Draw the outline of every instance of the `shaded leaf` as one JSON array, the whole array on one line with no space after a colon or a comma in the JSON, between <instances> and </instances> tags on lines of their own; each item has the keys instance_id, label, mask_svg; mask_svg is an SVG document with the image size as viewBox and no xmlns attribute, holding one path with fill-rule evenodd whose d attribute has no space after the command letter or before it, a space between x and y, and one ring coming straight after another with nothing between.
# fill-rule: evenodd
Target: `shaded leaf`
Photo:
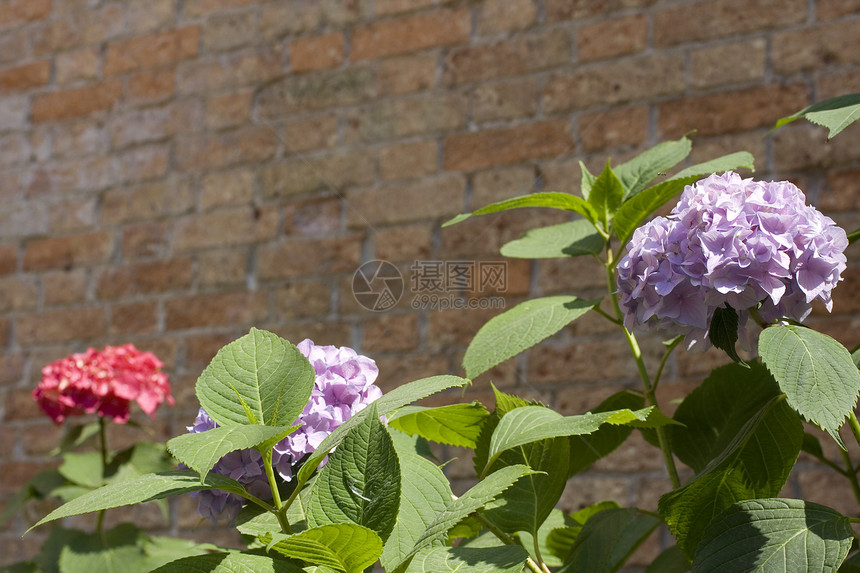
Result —
<instances>
[{"instance_id":1,"label":"shaded leaf","mask_svg":"<svg viewBox=\"0 0 860 573\"><path fill-rule=\"evenodd\" d=\"M860 117L860 93L843 95L810 105L796 113L778 120L774 127L776 129L799 118L804 118L813 123L825 127L829 130L828 139L832 138Z\"/></svg>"},{"instance_id":2,"label":"shaded leaf","mask_svg":"<svg viewBox=\"0 0 860 573\"><path fill-rule=\"evenodd\" d=\"M214 553L179 559L155 569L152 573L303 573L302 569L290 562L262 555L238 552L231 552L227 553Z\"/></svg>"},{"instance_id":3,"label":"shaded leaf","mask_svg":"<svg viewBox=\"0 0 860 573\"><path fill-rule=\"evenodd\" d=\"M520 573L529 554L522 547L514 545L499 545L494 547L429 547L416 554L406 569L406 573Z\"/></svg>"},{"instance_id":4,"label":"shaded leaf","mask_svg":"<svg viewBox=\"0 0 860 573\"><path fill-rule=\"evenodd\" d=\"M599 255L606 245L606 239L597 232L593 224L583 218L577 220L527 231L523 237L507 243L501 247L500 253L506 257L531 259L544 258L571 257L585 255Z\"/></svg>"},{"instance_id":5,"label":"shaded leaf","mask_svg":"<svg viewBox=\"0 0 860 573\"><path fill-rule=\"evenodd\" d=\"M660 523L659 519L653 516L640 513L634 508L619 508L600 511L589 518L578 535L567 560L558 573L570 573L578 571L587 571L591 573L613 573L621 567L636 548L640 546Z\"/></svg>"},{"instance_id":6,"label":"shaded leaf","mask_svg":"<svg viewBox=\"0 0 860 573\"><path fill-rule=\"evenodd\" d=\"M600 175L593 181L591 189L589 193L588 203L592 205L598 216L598 220L602 223L605 229L607 224L612 218L614 214L621 205L625 192L625 188L610 166L609 160Z\"/></svg>"}]
</instances>

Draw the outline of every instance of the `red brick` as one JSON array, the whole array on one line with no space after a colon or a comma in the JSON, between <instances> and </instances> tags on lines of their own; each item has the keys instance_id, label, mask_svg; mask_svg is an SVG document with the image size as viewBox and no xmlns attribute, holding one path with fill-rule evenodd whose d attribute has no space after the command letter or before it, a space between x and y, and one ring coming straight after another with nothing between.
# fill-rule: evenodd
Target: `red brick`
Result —
<instances>
[{"instance_id":1,"label":"red brick","mask_svg":"<svg viewBox=\"0 0 860 573\"><path fill-rule=\"evenodd\" d=\"M285 235L332 235L341 229L341 200L337 198L313 198L305 200L292 201L283 205L284 231Z\"/></svg>"},{"instance_id":2,"label":"red brick","mask_svg":"<svg viewBox=\"0 0 860 573\"><path fill-rule=\"evenodd\" d=\"M93 229L96 224L97 201L95 197L66 199L50 205L51 230L53 234L66 234L72 232L80 232Z\"/></svg>"},{"instance_id":3,"label":"red brick","mask_svg":"<svg viewBox=\"0 0 860 573\"><path fill-rule=\"evenodd\" d=\"M344 137L348 144L357 141L376 141L457 130L465 127L468 120L468 97L463 93L446 93L442 94L428 93L412 97L386 101L370 108L358 111L348 116Z\"/></svg>"},{"instance_id":4,"label":"red brick","mask_svg":"<svg viewBox=\"0 0 860 573\"><path fill-rule=\"evenodd\" d=\"M428 48L457 44L468 41L471 24L471 18L468 8L426 12L391 20L384 20L356 28L353 33L351 57L352 61L402 54Z\"/></svg>"},{"instance_id":5,"label":"red brick","mask_svg":"<svg viewBox=\"0 0 860 573\"><path fill-rule=\"evenodd\" d=\"M482 84L476 87L472 95L472 115L475 122L483 122L504 119L525 118L533 115L537 112L539 104L539 85L537 80L532 78L518 79Z\"/></svg>"},{"instance_id":6,"label":"red brick","mask_svg":"<svg viewBox=\"0 0 860 573\"><path fill-rule=\"evenodd\" d=\"M175 223L173 247L177 252L212 247L234 245L265 241L274 238L277 232L277 211L270 208L243 207L178 218Z\"/></svg>"},{"instance_id":7,"label":"red brick","mask_svg":"<svg viewBox=\"0 0 860 573\"><path fill-rule=\"evenodd\" d=\"M4 64L10 64L22 61L30 54L29 39L31 31L26 28L6 29L0 37L0 63Z\"/></svg>"},{"instance_id":8,"label":"red brick","mask_svg":"<svg viewBox=\"0 0 860 573\"><path fill-rule=\"evenodd\" d=\"M567 20L582 19L628 9L636 9L649 7L660 0L545 0L546 7L547 21L552 22Z\"/></svg>"},{"instance_id":9,"label":"red brick","mask_svg":"<svg viewBox=\"0 0 860 573\"><path fill-rule=\"evenodd\" d=\"M465 199L466 183L462 175L450 174L432 178L423 179L413 183L387 186L352 192L347 195L346 211L348 225L354 227L382 225L452 216L462 211ZM384 209L378 206L385 205Z\"/></svg>"},{"instance_id":10,"label":"red brick","mask_svg":"<svg viewBox=\"0 0 860 573\"><path fill-rule=\"evenodd\" d=\"M825 212L836 211L855 211L860 210L860 178L860 169L847 169L830 171L827 176L827 187L819 196L816 202L817 207Z\"/></svg>"},{"instance_id":11,"label":"red brick","mask_svg":"<svg viewBox=\"0 0 860 573\"><path fill-rule=\"evenodd\" d=\"M112 267L105 270L98 279L97 293L101 299L114 299L139 294L145 295L186 290L191 285L192 275L192 260L188 258L175 258L177 259L159 260L118 267Z\"/></svg>"},{"instance_id":12,"label":"red brick","mask_svg":"<svg viewBox=\"0 0 860 573\"><path fill-rule=\"evenodd\" d=\"M777 131L772 137L774 168L777 173L795 172L805 169L827 169L856 162L860 157L860 130L850 127L841 133L833 143L827 144L825 128L808 123L796 122ZM805 105L795 106L794 111L801 109ZM790 111L782 115L790 115Z\"/></svg>"},{"instance_id":13,"label":"red brick","mask_svg":"<svg viewBox=\"0 0 860 573\"><path fill-rule=\"evenodd\" d=\"M240 168L229 171L207 174L201 182L199 200L201 209L205 210L220 207L247 205L252 204L256 178L254 170L244 168Z\"/></svg>"},{"instance_id":14,"label":"red brick","mask_svg":"<svg viewBox=\"0 0 860 573\"><path fill-rule=\"evenodd\" d=\"M261 7L260 20L260 36L266 41L278 40L287 34L291 36L305 34L315 30L323 24L323 3L316 0L294 0L288 4L277 2L264 3Z\"/></svg>"},{"instance_id":15,"label":"red brick","mask_svg":"<svg viewBox=\"0 0 860 573\"><path fill-rule=\"evenodd\" d=\"M301 38L293 41L289 44L289 49L291 68L292 73L299 73L319 69L334 67L343 62L344 56L344 39L342 33L337 32L318 36Z\"/></svg>"},{"instance_id":16,"label":"red brick","mask_svg":"<svg viewBox=\"0 0 860 573\"><path fill-rule=\"evenodd\" d=\"M343 107L371 100L375 95L375 72L372 68L354 66L344 69L326 70L288 77L283 80L261 89L257 102L259 114L265 118L276 118L304 112L315 111L336 107Z\"/></svg>"},{"instance_id":17,"label":"red brick","mask_svg":"<svg viewBox=\"0 0 860 573\"><path fill-rule=\"evenodd\" d=\"M468 258L480 257L484 258L497 256L501 246L508 242L519 238L527 231L537 227L560 223L570 219L558 210L534 209L523 209L482 216L443 230L441 244L437 256L447 259ZM572 277L567 277L568 283L573 281Z\"/></svg>"},{"instance_id":18,"label":"red brick","mask_svg":"<svg viewBox=\"0 0 860 573\"><path fill-rule=\"evenodd\" d=\"M235 127L250 122L254 93L250 90L221 94L213 96L206 101L205 112L205 125L213 129L220 129L228 127Z\"/></svg>"},{"instance_id":19,"label":"red brick","mask_svg":"<svg viewBox=\"0 0 860 573\"><path fill-rule=\"evenodd\" d=\"M435 0L376 0L375 5L375 12L377 16L384 16L415 11L432 6L436 3Z\"/></svg>"},{"instance_id":20,"label":"red brick","mask_svg":"<svg viewBox=\"0 0 860 573\"><path fill-rule=\"evenodd\" d=\"M113 236L108 230L91 233L61 237L53 237L33 240L27 243L24 255L24 269L29 270L43 270L53 268L69 268L80 265L89 266L106 262L111 254L113 247Z\"/></svg>"},{"instance_id":21,"label":"red brick","mask_svg":"<svg viewBox=\"0 0 860 573\"><path fill-rule=\"evenodd\" d=\"M153 333L157 331L158 321L158 302L135 302L134 303L120 304L110 307L110 315L108 333L112 335Z\"/></svg>"},{"instance_id":22,"label":"red brick","mask_svg":"<svg viewBox=\"0 0 860 573\"><path fill-rule=\"evenodd\" d=\"M85 116L112 108L121 96L121 84L116 81L108 81L92 86L48 93L35 96L32 109L32 121L37 122L53 121Z\"/></svg>"},{"instance_id":23,"label":"red brick","mask_svg":"<svg viewBox=\"0 0 860 573\"><path fill-rule=\"evenodd\" d=\"M445 169L469 171L504 164L565 154L573 150L573 144L566 121L546 121L509 128L495 129L449 136L445 138L444 163Z\"/></svg>"},{"instance_id":24,"label":"red brick","mask_svg":"<svg viewBox=\"0 0 860 573\"><path fill-rule=\"evenodd\" d=\"M126 98L131 104L150 103L164 100L173 95L175 85L175 69L167 68L151 71L145 71L131 75L127 78L126 89Z\"/></svg>"},{"instance_id":25,"label":"red brick","mask_svg":"<svg viewBox=\"0 0 860 573\"><path fill-rule=\"evenodd\" d=\"M491 35L506 32L523 30L533 25L537 17L537 7L534 0L485 0L480 6L478 13L477 32L481 35Z\"/></svg>"},{"instance_id":26,"label":"red brick","mask_svg":"<svg viewBox=\"0 0 860 573\"><path fill-rule=\"evenodd\" d=\"M210 16L202 30L202 44L205 51L212 52L231 50L254 43L257 39L257 13L252 11L217 14Z\"/></svg>"},{"instance_id":27,"label":"red brick","mask_svg":"<svg viewBox=\"0 0 860 573\"><path fill-rule=\"evenodd\" d=\"M109 44L106 52L104 68L105 75L113 75L180 61L197 55L200 35L200 26L191 26L170 31L130 39Z\"/></svg>"},{"instance_id":28,"label":"red brick","mask_svg":"<svg viewBox=\"0 0 860 573\"><path fill-rule=\"evenodd\" d=\"M177 215L190 211L194 205L194 196L192 188L187 182L180 180L144 184L113 189L103 194L101 202L100 217L102 223L108 225L157 218L167 215Z\"/></svg>"},{"instance_id":29,"label":"red brick","mask_svg":"<svg viewBox=\"0 0 860 573\"><path fill-rule=\"evenodd\" d=\"M264 280L269 279L326 275L341 272L354 272L360 264L361 246L363 236L359 234L314 239L304 238L293 238L282 243L262 245L258 249L258 276Z\"/></svg>"},{"instance_id":30,"label":"red brick","mask_svg":"<svg viewBox=\"0 0 860 573\"><path fill-rule=\"evenodd\" d=\"M3 275L15 272L17 267L18 251L18 245L2 245L0 248L0 275Z\"/></svg>"},{"instance_id":31,"label":"red brick","mask_svg":"<svg viewBox=\"0 0 860 573\"><path fill-rule=\"evenodd\" d=\"M693 87L702 88L728 84L749 82L762 79L765 73L766 43L764 39L755 39L747 41L736 42L704 48L692 51L690 57L690 67L691 83Z\"/></svg>"},{"instance_id":32,"label":"red brick","mask_svg":"<svg viewBox=\"0 0 860 573\"><path fill-rule=\"evenodd\" d=\"M37 294L36 282L33 277L19 276L7 276L0 279L0 312L5 312L30 309L35 309Z\"/></svg>"},{"instance_id":33,"label":"red brick","mask_svg":"<svg viewBox=\"0 0 860 573\"><path fill-rule=\"evenodd\" d=\"M204 16L212 13L253 4L258 2L258 0L187 0L183 6L183 12L186 17L195 17Z\"/></svg>"},{"instance_id":34,"label":"red brick","mask_svg":"<svg viewBox=\"0 0 860 573\"><path fill-rule=\"evenodd\" d=\"M175 162L178 171L195 171L225 167L241 163L251 163L263 161L274 156L279 144L277 133L268 126L258 126L244 127L232 132L204 135L199 137L183 139L177 147Z\"/></svg>"},{"instance_id":35,"label":"red brick","mask_svg":"<svg viewBox=\"0 0 860 573\"><path fill-rule=\"evenodd\" d=\"M139 34L154 31L158 29L167 27L173 23L175 18L177 0L127 0L125 4L127 25L131 34Z\"/></svg>"},{"instance_id":36,"label":"red brick","mask_svg":"<svg viewBox=\"0 0 860 573\"><path fill-rule=\"evenodd\" d=\"M235 54L226 54L215 59L201 59L179 64L178 81L178 92L184 94L194 94L207 93L246 86L256 86L278 77L284 75L283 55L279 46L271 49L252 52L242 52Z\"/></svg>"},{"instance_id":37,"label":"red brick","mask_svg":"<svg viewBox=\"0 0 860 573\"><path fill-rule=\"evenodd\" d=\"M739 35L757 30L779 28L804 22L807 17L806 0L699 0L699 1L666 8L655 13L654 18L654 41L657 46L675 45L688 42L697 42L735 35Z\"/></svg>"},{"instance_id":38,"label":"red brick","mask_svg":"<svg viewBox=\"0 0 860 573\"><path fill-rule=\"evenodd\" d=\"M122 230L121 249L123 257L130 260L140 258L163 257L168 253L169 245L169 231L171 226L168 222L161 221L150 223L145 223L125 226Z\"/></svg>"},{"instance_id":39,"label":"red brick","mask_svg":"<svg viewBox=\"0 0 860 573\"><path fill-rule=\"evenodd\" d=\"M419 223L376 229L374 233L374 258L395 263L429 259L433 251L433 231L436 227L435 224Z\"/></svg>"},{"instance_id":40,"label":"red brick","mask_svg":"<svg viewBox=\"0 0 860 573\"><path fill-rule=\"evenodd\" d=\"M771 60L775 72L783 74L791 74L803 71L814 70L848 64L860 64L860 57L856 48L856 39L860 34L860 20L850 19L810 28L806 28L779 33L773 37Z\"/></svg>"},{"instance_id":41,"label":"red brick","mask_svg":"<svg viewBox=\"0 0 860 573\"><path fill-rule=\"evenodd\" d=\"M69 271L60 271L45 273L42 277L42 287L44 304L48 306L82 302L86 299L87 281L87 273L82 269L76 269Z\"/></svg>"},{"instance_id":42,"label":"red brick","mask_svg":"<svg viewBox=\"0 0 860 573\"><path fill-rule=\"evenodd\" d=\"M22 315L16 319L16 339L22 346L29 346L40 344L77 341L83 341L103 337L106 332L104 316L104 310L99 307L88 307L68 310L60 310Z\"/></svg>"},{"instance_id":43,"label":"red brick","mask_svg":"<svg viewBox=\"0 0 860 573\"><path fill-rule=\"evenodd\" d=\"M437 55L433 53L421 53L384 59L378 63L377 88L381 94L399 94L420 91L433 87L436 81L437 67Z\"/></svg>"},{"instance_id":44,"label":"red brick","mask_svg":"<svg viewBox=\"0 0 860 573\"><path fill-rule=\"evenodd\" d=\"M32 35L33 51L36 56L51 56L58 52L75 49L94 44L101 44L110 40L125 32L125 17L123 5L113 2L105 4L99 8L91 7L85 10L78 10L64 18L48 20L45 25L34 29Z\"/></svg>"},{"instance_id":45,"label":"red brick","mask_svg":"<svg viewBox=\"0 0 860 573\"><path fill-rule=\"evenodd\" d=\"M755 128L772 126L779 118L790 115L806 105L806 87L801 85L787 86L774 85L689 98L660 104L658 108L659 117L658 124L660 133L666 138L677 137L694 129L701 135L710 135L742 131Z\"/></svg>"},{"instance_id":46,"label":"red brick","mask_svg":"<svg viewBox=\"0 0 860 573\"><path fill-rule=\"evenodd\" d=\"M268 314L267 294L263 292L236 292L192 296L171 299L165 302L166 328L170 331L201 327L254 325L263 321Z\"/></svg>"},{"instance_id":47,"label":"red brick","mask_svg":"<svg viewBox=\"0 0 860 573\"><path fill-rule=\"evenodd\" d=\"M653 55L631 57L593 65L585 66L553 75L548 81L543 100L545 111L553 113L586 108L596 105L605 105L646 99L655 96L683 92L685 88L685 63L682 55L657 53Z\"/></svg>"},{"instance_id":48,"label":"red brick","mask_svg":"<svg viewBox=\"0 0 860 573\"><path fill-rule=\"evenodd\" d=\"M833 19L860 11L860 0L829 0L831 1L816 3L816 19L821 20Z\"/></svg>"},{"instance_id":49,"label":"red brick","mask_svg":"<svg viewBox=\"0 0 860 573\"><path fill-rule=\"evenodd\" d=\"M36 62L1 71L0 72L0 94L4 94L12 92L29 90L33 88L45 85L50 81L50 61L44 60L45 61Z\"/></svg>"},{"instance_id":50,"label":"red brick","mask_svg":"<svg viewBox=\"0 0 860 573\"><path fill-rule=\"evenodd\" d=\"M645 106L634 107L602 111L581 115L578 121L581 138L584 150L589 152L629 145L635 146L645 143L648 137L649 121L649 109Z\"/></svg>"},{"instance_id":51,"label":"red brick","mask_svg":"<svg viewBox=\"0 0 860 573\"><path fill-rule=\"evenodd\" d=\"M119 154L117 158L118 183L133 182L161 178L167 174L171 161L171 146L167 143L160 143L132 148Z\"/></svg>"},{"instance_id":52,"label":"red brick","mask_svg":"<svg viewBox=\"0 0 860 573\"><path fill-rule=\"evenodd\" d=\"M115 148L122 148L134 144L164 140L178 133L194 131L201 123L203 114L199 101L181 101L170 105L140 109L132 109L123 113L115 113L108 123L111 142Z\"/></svg>"},{"instance_id":53,"label":"red brick","mask_svg":"<svg viewBox=\"0 0 860 573\"><path fill-rule=\"evenodd\" d=\"M26 192L29 197L35 197L53 193L58 194L70 191L84 190L90 193L97 191L113 184L116 180L113 162L111 157L99 156L92 156L69 161L45 163L43 167L38 168L26 182Z\"/></svg>"},{"instance_id":54,"label":"red brick","mask_svg":"<svg viewBox=\"0 0 860 573\"><path fill-rule=\"evenodd\" d=\"M533 168L524 166L516 166L493 169L476 173L472 179L472 192L468 208L474 210L495 202L530 193L535 189L535 172Z\"/></svg>"},{"instance_id":55,"label":"red brick","mask_svg":"<svg viewBox=\"0 0 860 573\"><path fill-rule=\"evenodd\" d=\"M534 33L492 43L472 46L456 47L450 50L446 59L444 76L446 83L451 84L478 81L490 78L517 75L544 70L571 62L570 38L569 31L562 29L552 29L546 32Z\"/></svg>"},{"instance_id":56,"label":"red brick","mask_svg":"<svg viewBox=\"0 0 860 573\"><path fill-rule=\"evenodd\" d=\"M31 150L30 139L25 133L9 133L0 136L0 166L9 166L29 162L31 157Z\"/></svg>"},{"instance_id":57,"label":"red brick","mask_svg":"<svg viewBox=\"0 0 860 573\"><path fill-rule=\"evenodd\" d=\"M582 62L601 59L642 51L646 47L647 37L647 20L644 15L638 14L615 19L602 21L580 27L577 39L577 48L579 58Z\"/></svg>"},{"instance_id":58,"label":"red brick","mask_svg":"<svg viewBox=\"0 0 860 573\"><path fill-rule=\"evenodd\" d=\"M249 267L249 249L245 248L237 249L218 249L203 252L197 255L197 279L200 284L208 286L222 286L229 285L238 286L246 284Z\"/></svg>"},{"instance_id":59,"label":"red brick","mask_svg":"<svg viewBox=\"0 0 860 573\"><path fill-rule=\"evenodd\" d=\"M277 317L282 320L289 320L307 317L321 317L329 314L332 301L332 286L329 281L292 281L286 285L273 290L273 308Z\"/></svg>"},{"instance_id":60,"label":"red brick","mask_svg":"<svg viewBox=\"0 0 860 573\"><path fill-rule=\"evenodd\" d=\"M51 11L52 4L52 0L8 0L0 4L0 27L4 27L47 18Z\"/></svg>"},{"instance_id":61,"label":"red brick","mask_svg":"<svg viewBox=\"0 0 860 573\"><path fill-rule=\"evenodd\" d=\"M414 314L385 314L372 318L367 318L362 321L363 337L362 349L369 354L387 352L404 352L416 349L419 343L418 317Z\"/></svg>"},{"instance_id":62,"label":"red brick","mask_svg":"<svg viewBox=\"0 0 860 573\"><path fill-rule=\"evenodd\" d=\"M56 81L58 85L61 85L81 80L91 80L97 78L101 60L100 52L96 49L92 48L85 48L79 50L57 54L55 59L56 73Z\"/></svg>"},{"instance_id":63,"label":"red brick","mask_svg":"<svg viewBox=\"0 0 860 573\"><path fill-rule=\"evenodd\" d=\"M432 174L437 171L439 160L439 146L435 140L422 140L413 142L390 145L379 150L379 169L381 177L386 180L394 180L416 178Z\"/></svg>"}]
</instances>

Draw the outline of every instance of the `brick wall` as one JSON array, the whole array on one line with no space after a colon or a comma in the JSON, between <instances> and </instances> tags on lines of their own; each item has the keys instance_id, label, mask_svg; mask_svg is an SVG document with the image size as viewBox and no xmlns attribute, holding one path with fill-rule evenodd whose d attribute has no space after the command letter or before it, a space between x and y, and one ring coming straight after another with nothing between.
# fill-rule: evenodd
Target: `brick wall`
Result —
<instances>
[{"instance_id":1,"label":"brick wall","mask_svg":"<svg viewBox=\"0 0 860 573\"><path fill-rule=\"evenodd\" d=\"M579 160L598 171L608 155L616 164L646 147L694 130L694 161L745 148L756 156L757 176L794 179L820 207L852 230L860 224L860 128L854 126L826 145L822 130L799 123L768 135L775 120L820 99L860 89L860 1L845 0L0 0L0 399L4 436L0 449L0 503L46 462L59 432L28 398L44 363L90 346L129 342L156 353L167 363L178 405L160 413L153 427L162 440L183 431L195 414L194 379L219 347L257 325L293 340L354 346L378 361L383 389L430 374L456 372L470 337L496 310L412 311L409 278L414 261L493 261L500 245L531 227L563 221L558 213L537 210L482 217L442 231L438 224L451 215L533 190L575 191L579 185ZM468 398L488 399L490 378L505 390L545 400L567 414L583 412L620 387L636 385L634 366L620 340L600 320L587 317L540 347L478 379ZM564 501L569 509L607 497L652 508L666 485L658 460L636 439L572 482ZM602 276L588 259L508 263L507 306L537 294L600 292ZM352 296L351 280L360 263L374 259L392 261L406 277L406 296L392 311L365 311ZM850 347L860 343L860 272L853 268L836 293L835 316L818 324ZM857 514L848 489L819 467L803 461L787 490ZM198 523L189 499L173 504L169 523L145 507L137 517L157 531L234 542ZM721 356L677 354L662 390L667 401L688 391ZM18 519L0 531L0 560L28 555L41 540L38 532L19 541L26 521ZM129 428L110 436L115 446L141 437ZM453 479L468 477L470 464L464 460L449 467ZM657 355L656 342L645 341L645 354ZM499 293L474 292L479 300Z\"/></svg>"}]
</instances>

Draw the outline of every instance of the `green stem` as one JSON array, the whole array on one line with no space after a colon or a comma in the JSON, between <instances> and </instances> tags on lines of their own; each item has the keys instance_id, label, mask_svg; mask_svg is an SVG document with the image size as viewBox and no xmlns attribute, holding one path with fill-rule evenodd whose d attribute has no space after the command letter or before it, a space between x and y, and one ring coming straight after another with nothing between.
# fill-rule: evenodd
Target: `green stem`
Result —
<instances>
[{"instance_id":1,"label":"green stem","mask_svg":"<svg viewBox=\"0 0 860 573\"><path fill-rule=\"evenodd\" d=\"M647 400L649 405L659 408L655 392L642 355L641 350L635 337L632 333L622 326L622 328L636 364ZM665 465L674 489L678 489L681 485L668 436L664 427L657 427L655 430L663 456ZM622 321L623 315L620 308L614 286L614 257L611 248L607 250L606 270L608 287L613 308L619 321Z\"/></svg>"},{"instance_id":2,"label":"green stem","mask_svg":"<svg viewBox=\"0 0 860 573\"><path fill-rule=\"evenodd\" d=\"M860 483L858 483L858 479L852 462L849 454L847 451L840 448L840 453L841 453L846 467L847 473L845 474L849 481L858 504L860 504Z\"/></svg>"},{"instance_id":3,"label":"green stem","mask_svg":"<svg viewBox=\"0 0 860 573\"><path fill-rule=\"evenodd\" d=\"M286 517L286 508L281 501L279 489L272 465L271 455L267 456L264 455L263 458L265 470L273 497L274 511L284 534L289 534L293 533L291 527Z\"/></svg>"},{"instance_id":4,"label":"green stem","mask_svg":"<svg viewBox=\"0 0 860 573\"><path fill-rule=\"evenodd\" d=\"M673 351L680 343L684 339L680 335L670 342L657 370L652 387L655 393L663 372L665 366L669 357Z\"/></svg>"},{"instance_id":5,"label":"green stem","mask_svg":"<svg viewBox=\"0 0 860 573\"><path fill-rule=\"evenodd\" d=\"M520 545L513 537L502 530L485 517L482 511L478 511L475 515L478 520L493 534L506 545ZM527 567L534 573L546 573L545 569L540 566L543 564L536 563L530 556L526 562Z\"/></svg>"},{"instance_id":6,"label":"green stem","mask_svg":"<svg viewBox=\"0 0 860 573\"><path fill-rule=\"evenodd\" d=\"M591 309L605 318L612 323L620 326L623 323L616 318L615 318L610 315L604 311L598 306L596 306Z\"/></svg>"},{"instance_id":7,"label":"green stem","mask_svg":"<svg viewBox=\"0 0 860 573\"><path fill-rule=\"evenodd\" d=\"M99 444L102 466L102 476L104 476L108 465L108 456L106 430L106 422L104 417L99 416ZM96 527L98 534L102 537L102 541L104 541L103 523L104 523L105 510L100 510L98 516Z\"/></svg>"},{"instance_id":8,"label":"green stem","mask_svg":"<svg viewBox=\"0 0 860 573\"><path fill-rule=\"evenodd\" d=\"M860 423L855 415L854 411L851 411L848 420L850 428L859 446L860 444Z\"/></svg>"}]
</instances>

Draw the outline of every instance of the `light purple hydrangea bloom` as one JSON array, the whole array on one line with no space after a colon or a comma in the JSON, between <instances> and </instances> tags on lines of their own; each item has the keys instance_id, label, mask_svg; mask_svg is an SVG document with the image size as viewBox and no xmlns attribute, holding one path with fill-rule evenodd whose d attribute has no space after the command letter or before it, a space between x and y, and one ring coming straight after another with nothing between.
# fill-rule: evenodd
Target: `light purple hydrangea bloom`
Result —
<instances>
[{"instance_id":1,"label":"light purple hydrangea bloom","mask_svg":"<svg viewBox=\"0 0 860 573\"><path fill-rule=\"evenodd\" d=\"M296 346L313 366L316 376L310 399L296 422L303 424L298 430L277 444L273 452L273 466L282 478L288 481L292 478L294 466L307 454L312 453L330 433L353 415L381 396L382 392L374 383L379 372L374 361L347 347L317 346L307 338ZM254 496L269 500L271 494L260 454L255 450L242 450L228 453L216 464L212 471L235 479L244 485ZM246 501L241 497L218 490L205 490L195 494L198 498L198 513L213 521L224 516L232 520ZM193 426L188 427L189 432L202 432L218 426L201 407Z\"/></svg>"},{"instance_id":2,"label":"light purple hydrangea bloom","mask_svg":"<svg viewBox=\"0 0 860 573\"><path fill-rule=\"evenodd\" d=\"M737 310L742 330L749 317L749 309L756 307L766 322L787 318L802 321L810 313L813 300L820 300L829 311L832 307L831 293L846 265L844 250L848 244L846 233L830 219L806 204L804 194L790 182L757 182L730 172L721 175L712 175L685 189L678 204L668 217L658 217L637 229L627 247L628 253L618 262L618 297L628 330L638 326L659 329L670 335L685 335L688 348L709 346L707 332L715 309L727 305Z\"/></svg>"}]
</instances>

